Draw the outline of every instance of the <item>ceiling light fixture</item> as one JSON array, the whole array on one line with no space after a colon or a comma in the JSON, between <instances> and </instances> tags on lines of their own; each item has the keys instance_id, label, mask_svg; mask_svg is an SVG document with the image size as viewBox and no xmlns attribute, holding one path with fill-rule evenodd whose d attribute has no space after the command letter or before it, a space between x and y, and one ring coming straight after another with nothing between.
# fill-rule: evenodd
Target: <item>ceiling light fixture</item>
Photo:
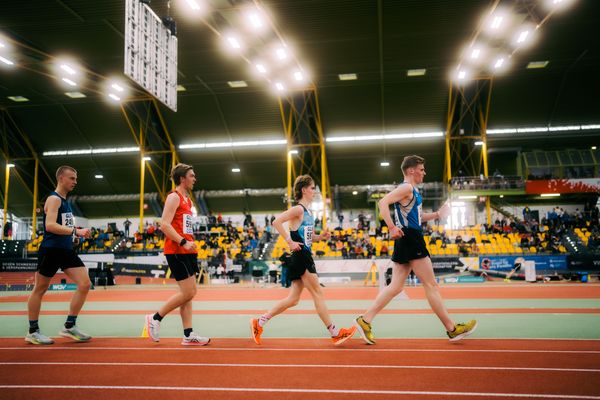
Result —
<instances>
[{"instance_id":1,"label":"ceiling light fixture","mask_svg":"<svg viewBox=\"0 0 600 400\"><path fill-rule=\"evenodd\" d=\"M549 61L545 60L547 61L533 61L528 63L526 68L529 69L538 69L545 68L549 63Z\"/></svg>"},{"instance_id":2,"label":"ceiling light fixture","mask_svg":"<svg viewBox=\"0 0 600 400\"><path fill-rule=\"evenodd\" d=\"M285 86L280 82L276 82L274 85L276 90L279 92L283 92L285 90Z\"/></svg>"},{"instance_id":3,"label":"ceiling light fixture","mask_svg":"<svg viewBox=\"0 0 600 400\"><path fill-rule=\"evenodd\" d=\"M77 71L72 67L69 65L65 63L63 64L61 64L60 67L62 70L66 72L70 75L76 75Z\"/></svg>"},{"instance_id":4,"label":"ceiling light fixture","mask_svg":"<svg viewBox=\"0 0 600 400\"><path fill-rule=\"evenodd\" d=\"M411 69L407 70L407 76L409 77L422 76L426 74L426 69L422 68L424 69Z\"/></svg>"},{"instance_id":5,"label":"ceiling light fixture","mask_svg":"<svg viewBox=\"0 0 600 400\"><path fill-rule=\"evenodd\" d=\"M220 148L243 147L259 147L275 145L283 145L287 144L287 140L283 139L274 139L270 140L262 140L248 141L228 142L204 143L198 143L184 144L178 145L179 149L203 149Z\"/></svg>"},{"instance_id":6,"label":"ceiling light fixture","mask_svg":"<svg viewBox=\"0 0 600 400\"><path fill-rule=\"evenodd\" d=\"M195 11L200 11L202 8L197 2L196 0L186 0L186 2L191 9Z\"/></svg>"},{"instance_id":7,"label":"ceiling light fixture","mask_svg":"<svg viewBox=\"0 0 600 400\"><path fill-rule=\"evenodd\" d=\"M267 70L265 66L261 63L256 63L255 66L258 72L262 74L266 74L267 72Z\"/></svg>"},{"instance_id":8,"label":"ceiling light fixture","mask_svg":"<svg viewBox=\"0 0 600 400\"><path fill-rule=\"evenodd\" d=\"M69 97L72 98L85 98L86 96L86 95L80 92L76 91L74 92L65 92L64 94Z\"/></svg>"},{"instance_id":9,"label":"ceiling light fixture","mask_svg":"<svg viewBox=\"0 0 600 400\"><path fill-rule=\"evenodd\" d=\"M111 87L119 92L123 92L124 90L124 88L117 83L113 83L111 86Z\"/></svg>"},{"instance_id":10,"label":"ceiling light fixture","mask_svg":"<svg viewBox=\"0 0 600 400\"><path fill-rule=\"evenodd\" d=\"M17 102L28 102L29 100L29 99L23 96L8 96L7 98L12 101Z\"/></svg>"},{"instance_id":11,"label":"ceiling light fixture","mask_svg":"<svg viewBox=\"0 0 600 400\"><path fill-rule=\"evenodd\" d=\"M8 65L14 65L14 62L4 57L0 56L0 61Z\"/></svg>"},{"instance_id":12,"label":"ceiling light fixture","mask_svg":"<svg viewBox=\"0 0 600 400\"><path fill-rule=\"evenodd\" d=\"M355 73L347 73L345 74L338 74L339 80L345 81L350 80L357 80L358 78L357 74Z\"/></svg>"},{"instance_id":13,"label":"ceiling light fixture","mask_svg":"<svg viewBox=\"0 0 600 400\"><path fill-rule=\"evenodd\" d=\"M73 81L68 78L64 77L63 79L62 77L62 81L63 81L69 85L72 86L77 86L77 83Z\"/></svg>"},{"instance_id":14,"label":"ceiling light fixture","mask_svg":"<svg viewBox=\"0 0 600 400\"><path fill-rule=\"evenodd\" d=\"M335 136L326 138L326 142L345 142L366 141L385 140L408 139L416 139L438 137L443 137L444 133L440 131L438 132L407 133L392 134L378 135L370 135L348 136Z\"/></svg>"},{"instance_id":15,"label":"ceiling light fixture","mask_svg":"<svg viewBox=\"0 0 600 400\"><path fill-rule=\"evenodd\" d=\"M245 81L241 80L237 81L228 81L228 85L232 88L240 88L247 87L248 85Z\"/></svg>"},{"instance_id":16,"label":"ceiling light fixture","mask_svg":"<svg viewBox=\"0 0 600 400\"><path fill-rule=\"evenodd\" d=\"M286 50L282 47L278 47L275 51L276 58L280 60L285 60L288 56L288 54Z\"/></svg>"},{"instance_id":17,"label":"ceiling light fixture","mask_svg":"<svg viewBox=\"0 0 600 400\"><path fill-rule=\"evenodd\" d=\"M237 38L233 37L234 36L229 36L228 38L227 36L227 41L232 48L235 49L241 49L241 45Z\"/></svg>"}]
</instances>

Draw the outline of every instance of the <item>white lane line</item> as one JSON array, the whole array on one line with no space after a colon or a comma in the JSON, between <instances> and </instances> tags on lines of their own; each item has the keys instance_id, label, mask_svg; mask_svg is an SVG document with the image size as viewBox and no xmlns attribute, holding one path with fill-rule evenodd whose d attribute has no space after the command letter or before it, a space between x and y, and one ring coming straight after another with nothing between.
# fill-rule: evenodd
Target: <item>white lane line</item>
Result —
<instances>
[{"instance_id":1,"label":"white lane line","mask_svg":"<svg viewBox=\"0 0 600 400\"><path fill-rule=\"evenodd\" d=\"M0 365L13 366L23 365L30 366L38 366L42 365L55 366L152 366L199 367L240 367L245 368L249 367L264 368L319 368L360 369L433 369L456 370L504 370L527 371L560 372L586 372L599 373L600 369L568 368L517 367L469 366L441 366L419 365L385 365L325 364L267 364L245 363L172 363L150 362L43 362L0 362Z\"/></svg>"},{"instance_id":2,"label":"white lane line","mask_svg":"<svg viewBox=\"0 0 600 400\"><path fill-rule=\"evenodd\" d=\"M516 397L535 398L558 399L579 399L600 400L600 396L553 394L521 393L470 392L430 391L410 391L388 390L361 390L339 389L307 389L299 388L295 389L281 388L251 388L229 387L181 387L159 386L126 386L72 385L0 385L0 389L60 389L83 390L118 390L173 391L222 392L253 392L286 393L322 393L339 394L362 395L395 395L418 396L429 396L502 397L512 398Z\"/></svg>"},{"instance_id":3,"label":"white lane line","mask_svg":"<svg viewBox=\"0 0 600 400\"><path fill-rule=\"evenodd\" d=\"M421 352L446 353L452 352L465 353L521 353L576 354L600 354L600 350L547 350L525 349L517 349L513 350L507 349L415 349L407 348L385 349L371 347L362 349L350 348L268 348L261 347L251 348L228 348L204 347L200 349L194 351L247 351L302 352L396 352L417 353ZM20 347L0 347L0 350L84 350L92 351L105 350L114 350L118 351L127 350L154 351L193 351L186 347L82 347L86 344L79 344L75 346L37 346L31 345Z\"/></svg>"}]
</instances>

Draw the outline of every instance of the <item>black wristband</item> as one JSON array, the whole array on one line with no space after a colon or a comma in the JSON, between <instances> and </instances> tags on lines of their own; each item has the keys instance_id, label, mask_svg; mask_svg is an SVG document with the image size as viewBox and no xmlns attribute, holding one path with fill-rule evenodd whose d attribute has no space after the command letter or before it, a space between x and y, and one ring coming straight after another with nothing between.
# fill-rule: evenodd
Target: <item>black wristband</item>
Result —
<instances>
[{"instance_id":1,"label":"black wristband","mask_svg":"<svg viewBox=\"0 0 600 400\"><path fill-rule=\"evenodd\" d=\"M188 241L184 238L183 237L179 244L179 246L184 246L186 242Z\"/></svg>"}]
</instances>

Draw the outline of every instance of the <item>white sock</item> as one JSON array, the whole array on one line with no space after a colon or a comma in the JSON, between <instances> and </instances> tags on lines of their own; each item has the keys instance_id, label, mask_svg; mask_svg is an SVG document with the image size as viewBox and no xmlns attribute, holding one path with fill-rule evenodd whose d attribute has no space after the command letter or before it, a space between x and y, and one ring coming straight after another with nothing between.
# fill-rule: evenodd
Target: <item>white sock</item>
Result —
<instances>
[{"instance_id":1,"label":"white sock","mask_svg":"<svg viewBox=\"0 0 600 400\"><path fill-rule=\"evenodd\" d=\"M271 318L271 316L269 313L265 313L260 317L258 322L259 326L263 327Z\"/></svg>"},{"instance_id":2,"label":"white sock","mask_svg":"<svg viewBox=\"0 0 600 400\"><path fill-rule=\"evenodd\" d=\"M340 329L335 326L336 325L332 323L332 324L327 327L332 337L338 336L339 334Z\"/></svg>"}]
</instances>

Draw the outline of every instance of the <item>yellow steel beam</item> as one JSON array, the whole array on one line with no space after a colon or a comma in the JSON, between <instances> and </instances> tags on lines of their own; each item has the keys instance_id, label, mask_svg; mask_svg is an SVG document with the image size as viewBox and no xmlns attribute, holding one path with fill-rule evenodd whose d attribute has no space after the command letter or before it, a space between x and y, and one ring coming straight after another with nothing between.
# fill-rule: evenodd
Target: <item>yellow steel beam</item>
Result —
<instances>
[{"instance_id":1,"label":"yellow steel beam","mask_svg":"<svg viewBox=\"0 0 600 400\"><path fill-rule=\"evenodd\" d=\"M320 180L321 194L324 206L323 224L326 228L328 221L328 202L331 197L331 191L327 163L326 151L317 91L314 86L302 91L303 102L301 106L291 98L279 98L279 107L287 143L287 185L288 207L291 206L293 181L297 175L309 173ZM299 143L298 136L301 128L306 122L305 115L309 110L313 112L314 118L314 126L306 126L310 131L311 143ZM296 149L299 153L296 159L289 153ZM298 163L298 170L295 168Z\"/></svg>"},{"instance_id":2,"label":"yellow steel beam","mask_svg":"<svg viewBox=\"0 0 600 400\"><path fill-rule=\"evenodd\" d=\"M34 179L33 202L32 219L32 234L31 239L34 240L37 235L37 219L38 193L38 180L39 160L37 159L35 160Z\"/></svg>"},{"instance_id":3,"label":"yellow steel beam","mask_svg":"<svg viewBox=\"0 0 600 400\"><path fill-rule=\"evenodd\" d=\"M139 210L139 233L143 232L144 227L143 223L144 217L144 204L145 182L145 168L146 162L144 159L144 151L142 145L140 148L141 155L140 153L140 187ZM140 143L143 143L143 129L140 125Z\"/></svg>"},{"instance_id":4,"label":"yellow steel beam","mask_svg":"<svg viewBox=\"0 0 600 400\"><path fill-rule=\"evenodd\" d=\"M140 142L140 140L137 136L135 129L123 105L121 105L120 108L122 112L127 123L131 133L136 143L140 149L141 152L142 150L142 146Z\"/></svg>"},{"instance_id":5,"label":"yellow steel beam","mask_svg":"<svg viewBox=\"0 0 600 400\"><path fill-rule=\"evenodd\" d=\"M8 218L8 200L9 194L10 172L11 167L10 169L8 162L7 161L5 168L5 185L4 198L3 215L3 219L2 230L1 235L2 239L6 239L4 234L5 228Z\"/></svg>"},{"instance_id":6,"label":"yellow steel beam","mask_svg":"<svg viewBox=\"0 0 600 400\"><path fill-rule=\"evenodd\" d=\"M166 199L166 195L163 190L163 185L161 185L158 181L154 172L151 164L149 163L148 162L147 167L152 179L157 189L163 203L164 203ZM148 153L143 153L146 154Z\"/></svg>"},{"instance_id":7,"label":"yellow steel beam","mask_svg":"<svg viewBox=\"0 0 600 400\"><path fill-rule=\"evenodd\" d=\"M449 87L448 111L447 114L447 123L445 139L445 149L446 173L445 179L449 189L451 188L450 182L452 178L451 161L451 155L450 142L452 126L452 116L454 112L456 104L456 99L453 98L453 82L450 82Z\"/></svg>"}]
</instances>

